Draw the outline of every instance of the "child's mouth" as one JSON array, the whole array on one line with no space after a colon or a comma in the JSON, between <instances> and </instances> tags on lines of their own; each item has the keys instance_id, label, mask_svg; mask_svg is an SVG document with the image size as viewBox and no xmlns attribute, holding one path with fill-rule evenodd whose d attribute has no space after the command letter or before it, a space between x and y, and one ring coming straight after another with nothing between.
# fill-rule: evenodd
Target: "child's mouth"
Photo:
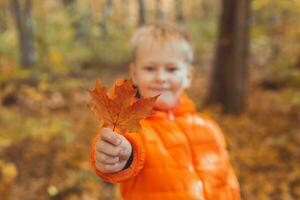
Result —
<instances>
[{"instance_id":1,"label":"child's mouth","mask_svg":"<svg viewBox=\"0 0 300 200\"><path fill-rule=\"evenodd\" d=\"M161 88L151 88L152 91L162 93L166 91L167 91L167 89Z\"/></svg>"}]
</instances>

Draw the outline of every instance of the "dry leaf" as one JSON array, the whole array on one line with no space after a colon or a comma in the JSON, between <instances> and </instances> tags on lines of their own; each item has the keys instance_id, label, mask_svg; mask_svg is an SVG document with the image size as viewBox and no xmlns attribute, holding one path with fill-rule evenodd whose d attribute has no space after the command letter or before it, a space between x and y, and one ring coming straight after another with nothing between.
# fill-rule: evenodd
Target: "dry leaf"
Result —
<instances>
[{"instance_id":1,"label":"dry leaf","mask_svg":"<svg viewBox=\"0 0 300 200\"><path fill-rule=\"evenodd\" d=\"M135 99L135 95L138 89L133 88L132 80L126 80L124 81L117 81L114 86L111 95L108 95L105 87L98 80L96 83L96 88L90 91L90 95L94 104L92 110L96 112L101 120L103 121L104 125L113 129L113 130L118 129L122 131L133 132L137 131L141 128L139 124L140 120L144 118L151 113L153 107L156 100L158 96L153 97L149 98L142 98L138 100Z\"/></svg>"}]
</instances>

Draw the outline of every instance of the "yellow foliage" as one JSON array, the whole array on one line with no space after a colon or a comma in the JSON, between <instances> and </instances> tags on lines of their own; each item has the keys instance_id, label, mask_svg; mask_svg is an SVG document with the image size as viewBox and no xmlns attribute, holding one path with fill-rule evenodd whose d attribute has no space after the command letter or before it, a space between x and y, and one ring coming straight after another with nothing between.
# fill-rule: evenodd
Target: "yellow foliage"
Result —
<instances>
[{"instance_id":1,"label":"yellow foliage","mask_svg":"<svg viewBox=\"0 0 300 200\"><path fill-rule=\"evenodd\" d=\"M54 50L50 52L49 59L53 64L57 64L57 65L61 64L63 60L62 57L61 53L59 51L55 50Z\"/></svg>"},{"instance_id":2,"label":"yellow foliage","mask_svg":"<svg viewBox=\"0 0 300 200\"><path fill-rule=\"evenodd\" d=\"M270 0L255 0L253 1L252 2L252 7L255 11L256 10L260 9L264 7L270 3Z\"/></svg>"},{"instance_id":3,"label":"yellow foliage","mask_svg":"<svg viewBox=\"0 0 300 200\"><path fill-rule=\"evenodd\" d=\"M50 196L55 196L58 192L58 188L57 190L56 186L52 185L50 185L47 190L47 191Z\"/></svg>"},{"instance_id":4,"label":"yellow foliage","mask_svg":"<svg viewBox=\"0 0 300 200\"><path fill-rule=\"evenodd\" d=\"M5 163L5 165L4 163L2 167L1 165L1 169L2 179L5 183L9 183L13 181L16 177L18 175L18 171L16 166L12 163Z\"/></svg>"}]
</instances>

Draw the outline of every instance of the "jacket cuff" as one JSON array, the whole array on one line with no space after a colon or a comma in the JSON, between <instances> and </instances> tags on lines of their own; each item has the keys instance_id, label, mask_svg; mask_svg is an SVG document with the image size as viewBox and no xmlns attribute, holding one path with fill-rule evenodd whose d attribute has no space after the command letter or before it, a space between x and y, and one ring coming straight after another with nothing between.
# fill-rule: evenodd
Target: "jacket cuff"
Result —
<instances>
[{"instance_id":1,"label":"jacket cuff","mask_svg":"<svg viewBox=\"0 0 300 200\"><path fill-rule=\"evenodd\" d=\"M117 183L125 181L137 175L143 167L144 165L145 155L145 151L142 143L137 137L133 137L133 134L140 134L138 133L122 133L123 136L131 143L132 147L133 155L133 159L131 165L127 168L121 171L114 173L106 173L102 172L96 168L95 159L95 146L96 142L100 139L100 134L97 135L93 141L90 157L90 162L91 166L94 170L98 176L111 183Z\"/></svg>"}]
</instances>

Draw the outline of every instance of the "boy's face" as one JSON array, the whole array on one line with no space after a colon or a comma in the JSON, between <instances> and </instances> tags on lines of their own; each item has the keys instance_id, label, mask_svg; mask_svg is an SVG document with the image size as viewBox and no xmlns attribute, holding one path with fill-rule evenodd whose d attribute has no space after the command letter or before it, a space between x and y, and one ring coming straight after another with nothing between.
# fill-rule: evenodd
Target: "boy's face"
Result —
<instances>
[{"instance_id":1,"label":"boy's face","mask_svg":"<svg viewBox=\"0 0 300 200\"><path fill-rule=\"evenodd\" d=\"M191 82L192 68L186 61L184 53L178 50L175 50L169 47L161 47L157 47L147 48L142 48L138 50L136 58L135 63L131 65L131 77L134 83L138 86L140 94L144 97L151 97L160 94L160 96L156 102L155 107L159 109L166 110L172 108L177 104L180 97L184 89L188 88Z\"/></svg>"}]
</instances>

